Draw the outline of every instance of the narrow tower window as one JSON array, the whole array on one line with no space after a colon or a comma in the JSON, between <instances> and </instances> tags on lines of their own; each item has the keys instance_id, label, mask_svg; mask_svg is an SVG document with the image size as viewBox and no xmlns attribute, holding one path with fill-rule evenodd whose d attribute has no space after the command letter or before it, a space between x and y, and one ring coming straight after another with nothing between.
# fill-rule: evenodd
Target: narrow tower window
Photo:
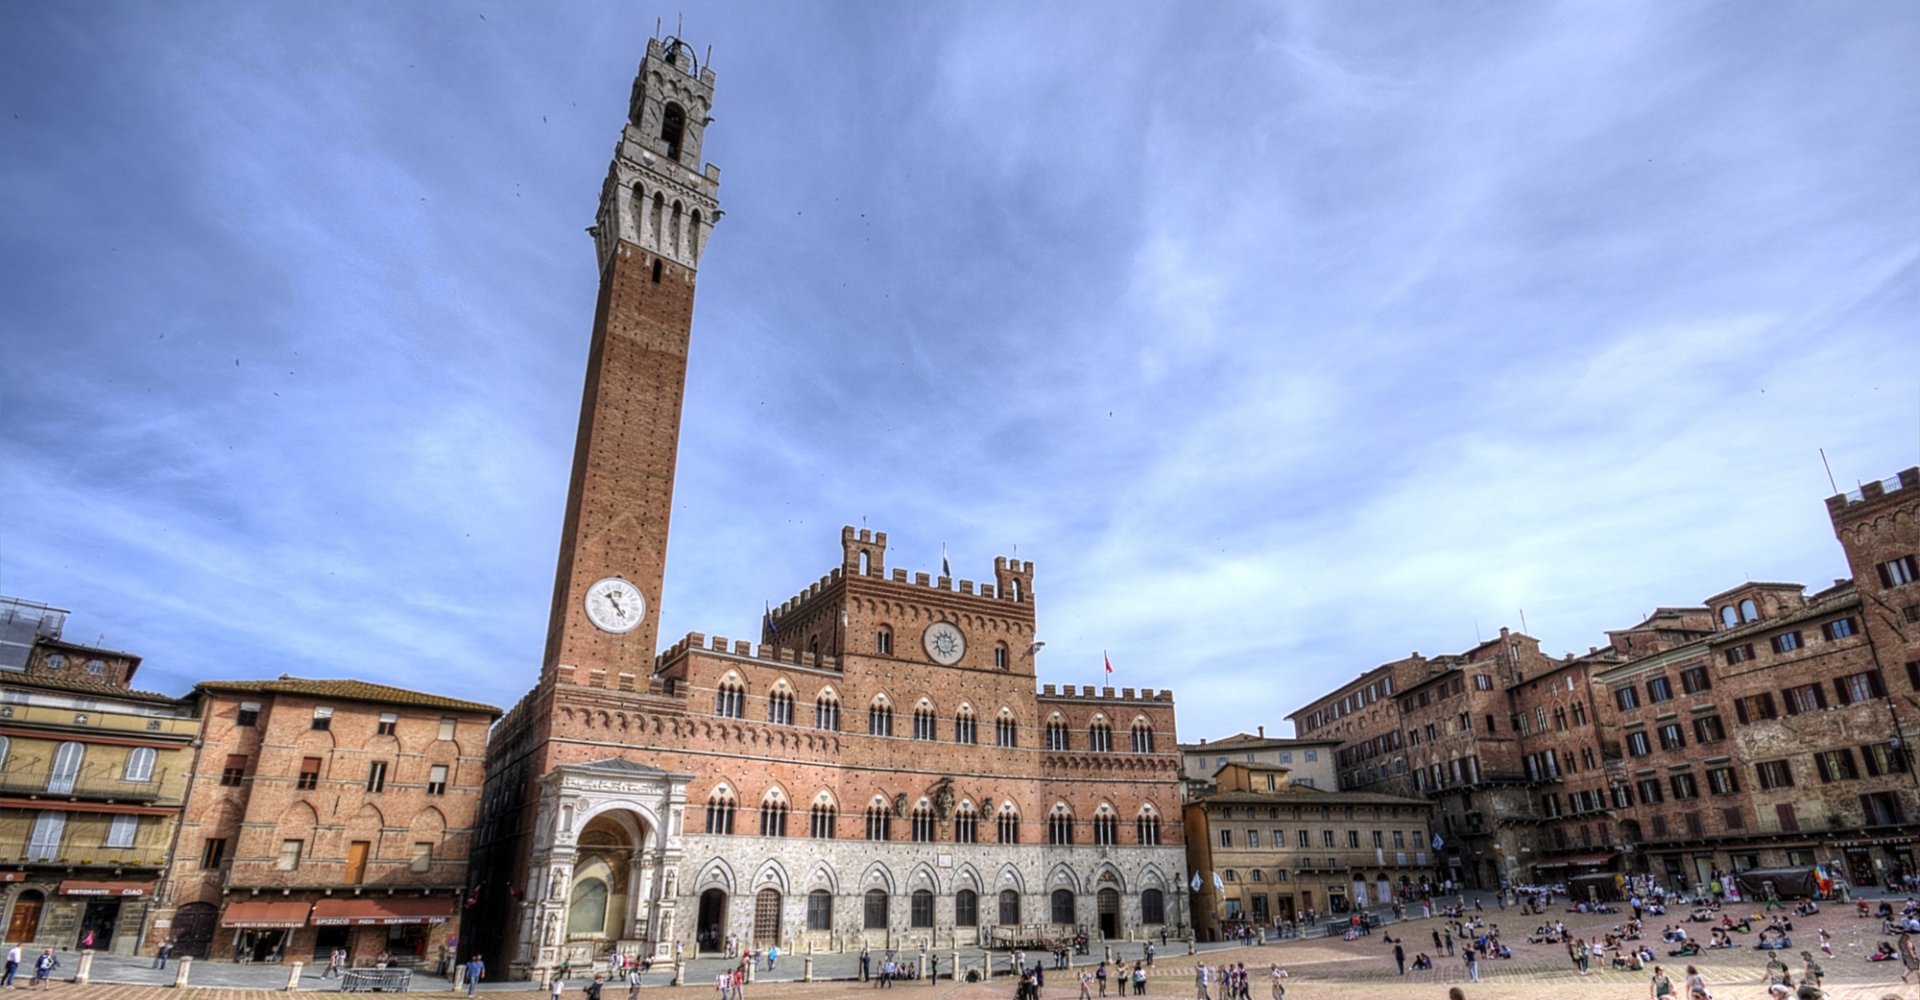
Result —
<instances>
[{"instance_id":1,"label":"narrow tower window","mask_svg":"<svg viewBox=\"0 0 1920 1000\"><path fill-rule=\"evenodd\" d=\"M685 127L685 112L679 105L674 103L666 103L662 118L661 138L666 146L667 154L671 159L679 160Z\"/></svg>"}]
</instances>

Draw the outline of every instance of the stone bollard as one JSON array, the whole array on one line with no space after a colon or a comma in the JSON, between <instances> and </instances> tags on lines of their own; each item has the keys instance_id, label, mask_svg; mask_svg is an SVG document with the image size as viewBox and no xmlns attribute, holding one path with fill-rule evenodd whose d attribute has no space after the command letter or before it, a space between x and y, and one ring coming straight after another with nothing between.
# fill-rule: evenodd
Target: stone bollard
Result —
<instances>
[{"instance_id":1,"label":"stone bollard","mask_svg":"<svg viewBox=\"0 0 1920 1000\"><path fill-rule=\"evenodd\" d=\"M756 975L757 961L750 956L746 963L744 983L750 985L756 982Z\"/></svg>"},{"instance_id":2,"label":"stone bollard","mask_svg":"<svg viewBox=\"0 0 1920 1000\"><path fill-rule=\"evenodd\" d=\"M300 979L304 963L300 961L293 961L290 966L285 990L290 992L298 989Z\"/></svg>"},{"instance_id":3,"label":"stone bollard","mask_svg":"<svg viewBox=\"0 0 1920 1000\"><path fill-rule=\"evenodd\" d=\"M176 973L173 985L176 988L184 988L189 986L190 978L190 972L194 959L190 956L183 956L178 959L176 965Z\"/></svg>"},{"instance_id":4,"label":"stone bollard","mask_svg":"<svg viewBox=\"0 0 1920 1000\"><path fill-rule=\"evenodd\" d=\"M95 952L91 949L83 949L80 954L72 982L77 985L83 985L89 982Z\"/></svg>"},{"instance_id":5,"label":"stone bollard","mask_svg":"<svg viewBox=\"0 0 1920 1000\"><path fill-rule=\"evenodd\" d=\"M453 973L451 983L453 991L459 992L464 988L466 963L456 963L453 969Z\"/></svg>"},{"instance_id":6,"label":"stone bollard","mask_svg":"<svg viewBox=\"0 0 1920 1000\"><path fill-rule=\"evenodd\" d=\"M673 975L671 981L671 985L677 986L684 985L685 980L684 975L684 971L685 965L683 960L676 958L673 965Z\"/></svg>"},{"instance_id":7,"label":"stone bollard","mask_svg":"<svg viewBox=\"0 0 1920 1000\"><path fill-rule=\"evenodd\" d=\"M960 982L962 977L957 949L957 946L950 954L950 966L952 976L956 983Z\"/></svg>"},{"instance_id":8,"label":"stone bollard","mask_svg":"<svg viewBox=\"0 0 1920 1000\"><path fill-rule=\"evenodd\" d=\"M982 956L983 960L982 965L982 983L991 981L993 973L992 968L992 956L990 951L983 951Z\"/></svg>"},{"instance_id":9,"label":"stone bollard","mask_svg":"<svg viewBox=\"0 0 1920 1000\"><path fill-rule=\"evenodd\" d=\"M928 955L924 950L920 952L917 961L917 975L924 982L931 982L928 978Z\"/></svg>"},{"instance_id":10,"label":"stone bollard","mask_svg":"<svg viewBox=\"0 0 1920 1000\"><path fill-rule=\"evenodd\" d=\"M813 982L813 956L810 954L803 958L803 973L802 982Z\"/></svg>"}]
</instances>

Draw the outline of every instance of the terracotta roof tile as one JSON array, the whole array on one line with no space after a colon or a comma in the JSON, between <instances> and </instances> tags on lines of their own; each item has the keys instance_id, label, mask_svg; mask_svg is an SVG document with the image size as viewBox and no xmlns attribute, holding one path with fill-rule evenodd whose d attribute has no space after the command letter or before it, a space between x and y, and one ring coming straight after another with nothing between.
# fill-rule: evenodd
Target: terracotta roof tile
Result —
<instances>
[{"instance_id":1,"label":"terracotta roof tile","mask_svg":"<svg viewBox=\"0 0 1920 1000\"><path fill-rule=\"evenodd\" d=\"M203 681L195 686L198 691L237 693L290 694L323 698L485 713L497 717L503 713L495 706L353 679L304 679L283 675L274 680Z\"/></svg>"},{"instance_id":2,"label":"terracotta roof tile","mask_svg":"<svg viewBox=\"0 0 1920 1000\"><path fill-rule=\"evenodd\" d=\"M44 673L28 673L20 671L0 671L0 683L65 691L105 697L117 697L131 700L175 704L182 699L161 693L134 690L86 677Z\"/></svg>"}]
</instances>

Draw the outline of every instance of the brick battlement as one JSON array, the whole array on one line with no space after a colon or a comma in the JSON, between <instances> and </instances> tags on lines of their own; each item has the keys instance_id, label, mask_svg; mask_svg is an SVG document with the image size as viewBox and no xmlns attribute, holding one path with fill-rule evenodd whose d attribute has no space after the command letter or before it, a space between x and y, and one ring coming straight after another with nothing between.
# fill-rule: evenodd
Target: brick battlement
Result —
<instances>
[{"instance_id":1,"label":"brick battlement","mask_svg":"<svg viewBox=\"0 0 1920 1000\"><path fill-rule=\"evenodd\" d=\"M695 651L707 651L721 654L734 659L755 661L768 665L787 667L799 667L837 673L839 668L830 657L812 654L796 649L782 649L771 645L753 643L748 640L733 640L723 636L708 637L701 633L693 632L674 644L656 659L656 672L668 663Z\"/></svg>"},{"instance_id":2,"label":"brick battlement","mask_svg":"<svg viewBox=\"0 0 1920 1000\"><path fill-rule=\"evenodd\" d=\"M1855 516L1877 506L1889 495L1910 490L1920 490L1920 467L1913 467L1899 472L1896 476L1883 480L1864 484L1858 489L1848 493L1829 497L1826 502L1830 515L1835 518ZM1901 497L1895 497L1896 501L1908 498L1914 494L1906 494Z\"/></svg>"},{"instance_id":3,"label":"brick battlement","mask_svg":"<svg viewBox=\"0 0 1920 1000\"><path fill-rule=\"evenodd\" d=\"M1077 694L1073 685L1064 685L1057 688L1055 684L1043 684L1038 697L1043 699L1104 702L1142 702L1173 703L1173 691L1167 690L1124 688L1103 687L1097 688L1092 685L1079 686Z\"/></svg>"}]
</instances>

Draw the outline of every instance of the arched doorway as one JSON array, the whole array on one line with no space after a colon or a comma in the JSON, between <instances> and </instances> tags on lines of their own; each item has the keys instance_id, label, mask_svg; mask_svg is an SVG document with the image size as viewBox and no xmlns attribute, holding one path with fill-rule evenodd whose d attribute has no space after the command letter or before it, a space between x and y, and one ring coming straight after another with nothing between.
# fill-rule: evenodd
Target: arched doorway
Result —
<instances>
[{"instance_id":1,"label":"arched doorway","mask_svg":"<svg viewBox=\"0 0 1920 1000\"><path fill-rule=\"evenodd\" d=\"M753 943L756 948L763 948L779 944L780 938L782 897L778 890L771 888L763 888L756 894L753 929Z\"/></svg>"},{"instance_id":2,"label":"arched doorway","mask_svg":"<svg viewBox=\"0 0 1920 1000\"><path fill-rule=\"evenodd\" d=\"M177 909L172 919L171 936L175 943L174 954L183 957L206 958L209 953L217 920L217 908L210 903L198 902L183 905Z\"/></svg>"},{"instance_id":3,"label":"arched doorway","mask_svg":"<svg viewBox=\"0 0 1920 1000\"><path fill-rule=\"evenodd\" d=\"M6 933L6 942L31 942L38 932L45 896L38 890L29 889L22 892L15 898Z\"/></svg>"},{"instance_id":4,"label":"arched doorway","mask_svg":"<svg viewBox=\"0 0 1920 1000\"><path fill-rule=\"evenodd\" d=\"M727 894L719 888L710 888L701 893L697 921L698 946L701 952L716 953L723 951L726 936Z\"/></svg>"},{"instance_id":5,"label":"arched doorway","mask_svg":"<svg viewBox=\"0 0 1920 1000\"><path fill-rule=\"evenodd\" d=\"M1100 889L1097 894L1097 904L1098 924L1102 938L1113 939L1120 937L1120 897L1118 891L1110 887Z\"/></svg>"},{"instance_id":6,"label":"arched doorway","mask_svg":"<svg viewBox=\"0 0 1920 1000\"><path fill-rule=\"evenodd\" d=\"M567 940L599 939L602 943L634 936L628 928L633 877L632 860L645 834L645 821L630 812L616 810L595 816L581 828L572 884L569 890L566 934Z\"/></svg>"}]
</instances>

